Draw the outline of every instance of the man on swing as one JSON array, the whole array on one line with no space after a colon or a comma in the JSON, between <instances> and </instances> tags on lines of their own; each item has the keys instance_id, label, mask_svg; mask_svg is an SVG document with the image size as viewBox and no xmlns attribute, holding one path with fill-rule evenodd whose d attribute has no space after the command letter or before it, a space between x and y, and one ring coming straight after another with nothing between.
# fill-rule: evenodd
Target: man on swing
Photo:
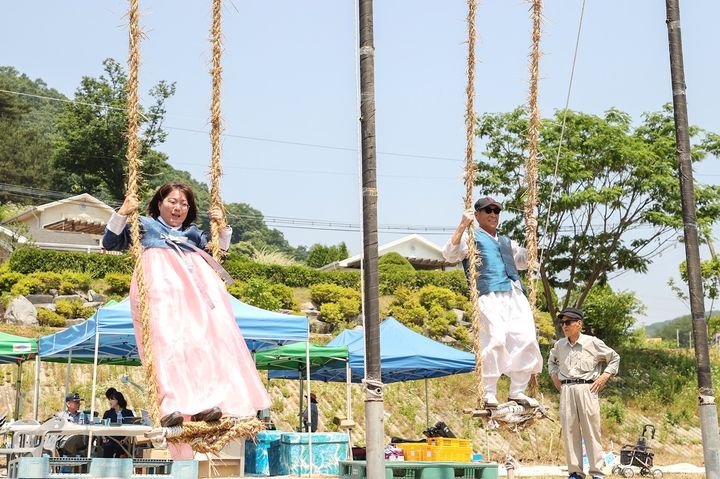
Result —
<instances>
[{"instance_id":1,"label":"man on swing","mask_svg":"<svg viewBox=\"0 0 720 479\"><path fill-rule=\"evenodd\" d=\"M525 390L533 373L540 373L543 361L537 341L535 324L531 309L524 292L518 272L527 268L526 250L505 236L496 235L502 204L488 195L477 200L473 209L466 210L455 232L443 249L443 255L448 262L454 263L462 260L466 274L470 277L468 266L467 228L472 224L473 219L477 220L479 227L475 232L475 240L480 260L476 285L479 296L477 306L481 323L480 342L482 358L482 374L485 393L483 400L486 407L498 406L497 393L497 381L503 373L510 378L509 399L530 407L539 407L538 401L526 395Z\"/></svg>"}]
</instances>

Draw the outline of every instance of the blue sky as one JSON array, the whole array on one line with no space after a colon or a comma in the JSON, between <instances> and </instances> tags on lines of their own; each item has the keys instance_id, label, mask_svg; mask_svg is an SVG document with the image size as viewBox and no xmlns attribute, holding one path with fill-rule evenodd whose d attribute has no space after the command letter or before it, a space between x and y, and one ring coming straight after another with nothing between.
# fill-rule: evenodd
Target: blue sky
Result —
<instances>
[{"instance_id":1,"label":"blue sky","mask_svg":"<svg viewBox=\"0 0 720 479\"><path fill-rule=\"evenodd\" d=\"M223 26L225 39L223 105L226 135L223 142L223 195L227 202L247 202L271 219L311 219L342 224L360 224L358 162L355 4L346 0L270 1L225 1ZM380 241L385 243L406 234L387 232L390 225L455 227L462 209L461 159L464 155L465 1L386 0L375 2L376 87L379 202ZM643 112L656 110L671 99L664 2L653 0L588 0L570 108L598 114L611 107L621 108L638 120ZM5 4L0 26L1 64L12 66L71 97L83 75L98 76L103 58L112 57L124 63L127 55L126 2L78 0L71 2L28 0ZM141 2L143 30L141 84L144 92L161 79L177 82L177 94L169 101L166 122L169 138L162 147L175 167L190 171L198 179L204 179L210 154L208 130L210 1L149 0ZM477 113L507 111L525 102L528 88L529 4L518 0L487 0L479 1L476 104ZM719 133L717 67L711 52L719 43L720 1L684 0L681 7L690 121ZM564 106L582 0L545 0L539 106L545 116ZM689 311L665 286L685 254L681 244L656 259L647 275L625 274L612 281L615 288L634 290L649 309L643 323L669 319ZM361 238L357 231L340 231L274 224L294 244L346 242L353 253L360 251ZM697 179L710 184L720 181L717 159L711 158L697 169ZM447 235L432 235L426 237L441 245Z\"/></svg>"}]
</instances>

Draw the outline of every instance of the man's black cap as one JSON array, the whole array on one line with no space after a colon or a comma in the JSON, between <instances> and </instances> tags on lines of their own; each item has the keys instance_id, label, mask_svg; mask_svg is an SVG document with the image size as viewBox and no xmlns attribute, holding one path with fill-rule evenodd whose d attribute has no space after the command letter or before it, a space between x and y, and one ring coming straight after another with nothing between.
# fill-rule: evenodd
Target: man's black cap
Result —
<instances>
[{"instance_id":1,"label":"man's black cap","mask_svg":"<svg viewBox=\"0 0 720 479\"><path fill-rule=\"evenodd\" d=\"M490 196L480 197L475 203L473 208L478 211L490 205L494 205L502 209L503 205L492 197Z\"/></svg>"},{"instance_id":2,"label":"man's black cap","mask_svg":"<svg viewBox=\"0 0 720 479\"><path fill-rule=\"evenodd\" d=\"M71 401L81 402L81 399L78 393L74 392L75 393L70 393L66 395L65 400L66 402Z\"/></svg>"},{"instance_id":3,"label":"man's black cap","mask_svg":"<svg viewBox=\"0 0 720 479\"><path fill-rule=\"evenodd\" d=\"M584 320L584 313L582 309L578 308L570 307L565 307L559 314L558 312L557 318L560 319L563 317L567 317L569 319L580 320Z\"/></svg>"}]
</instances>

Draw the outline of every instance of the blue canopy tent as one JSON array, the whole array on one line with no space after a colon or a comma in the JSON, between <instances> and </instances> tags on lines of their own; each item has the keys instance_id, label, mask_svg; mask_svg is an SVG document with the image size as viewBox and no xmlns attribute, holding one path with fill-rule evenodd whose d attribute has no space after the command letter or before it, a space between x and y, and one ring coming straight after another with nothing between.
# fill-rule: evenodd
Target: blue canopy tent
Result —
<instances>
[{"instance_id":1,"label":"blue canopy tent","mask_svg":"<svg viewBox=\"0 0 720 479\"><path fill-rule=\"evenodd\" d=\"M470 372L476 367L474 354L453 348L426 337L408 328L392 317L388 317L380 325L381 372L383 384L396 382L432 378ZM352 382L359 383L365 376L365 358L364 329L343 331L326 346L340 346L347 345L349 350L349 360ZM324 367L311 372L311 380L346 382L346 372L344 368L330 368ZM297 378L297 373L286 371L270 371L270 378Z\"/></svg>"},{"instance_id":2,"label":"blue canopy tent","mask_svg":"<svg viewBox=\"0 0 720 479\"><path fill-rule=\"evenodd\" d=\"M395 382L442 377L450 375L471 372L475 369L475 354L453 348L426 337L408 328L392 317L388 317L381 324L379 328L380 337L381 371L382 382L386 384ZM360 383L365 375L365 352L364 329L344 330L326 346L347 346L349 351L349 367L352 382ZM346 382L347 374L344 368L323 367L310 372L311 380ZM298 379L298 373L291 371L269 371L269 377L277 379ZM426 409L426 421L429 427L429 409ZM426 380L425 389L427 407L428 385Z\"/></svg>"},{"instance_id":3,"label":"blue canopy tent","mask_svg":"<svg viewBox=\"0 0 720 479\"><path fill-rule=\"evenodd\" d=\"M98 360L102 363L140 365L134 331L129 298L122 301L99 309L96 313L84 322L57 333L42 337L39 342L40 356L42 360L66 360L70 357L73 362L93 362L97 338ZM230 301L239 327L251 352L267 349L294 342L308 340L308 321L306 317L290 315L268 311L246 304L230 296Z\"/></svg>"}]
</instances>

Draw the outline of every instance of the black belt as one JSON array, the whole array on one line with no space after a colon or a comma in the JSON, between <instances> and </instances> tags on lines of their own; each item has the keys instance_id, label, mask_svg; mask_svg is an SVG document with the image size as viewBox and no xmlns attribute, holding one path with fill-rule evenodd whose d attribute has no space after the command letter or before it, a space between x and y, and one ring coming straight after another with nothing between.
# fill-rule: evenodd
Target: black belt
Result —
<instances>
[{"instance_id":1,"label":"black belt","mask_svg":"<svg viewBox=\"0 0 720 479\"><path fill-rule=\"evenodd\" d=\"M562 380L560 381L562 385L585 384L591 384L595 382L593 380L577 379L568 379L566 380Z\"/></svg>"}]
</instances>

